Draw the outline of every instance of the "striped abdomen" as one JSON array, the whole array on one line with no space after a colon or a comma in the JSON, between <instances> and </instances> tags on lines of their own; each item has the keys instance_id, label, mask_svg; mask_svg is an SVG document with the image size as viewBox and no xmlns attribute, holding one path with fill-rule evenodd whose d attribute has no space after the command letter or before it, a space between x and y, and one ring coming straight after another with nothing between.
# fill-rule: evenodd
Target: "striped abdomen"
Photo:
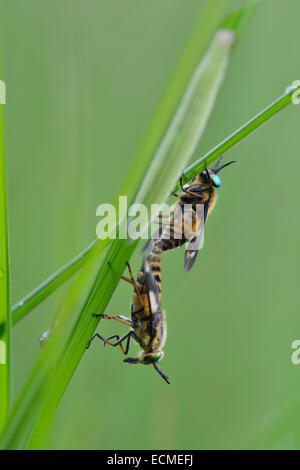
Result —
<instances>
[{"instance_id":1,"label":"striped abdomen","mask_svg":"<svg viewBox=\"0 0 300 470\"><path fill-rule=\"evenodd\" d=\"M197 216L196 209L192 203L187 204L180 201L176 205L170 217L168 224L163 225L160 230L158 239L154 238L151 242L153 249L157 249L163 251L168 251L179 247L183 245L191 238L195 235L197 225L199 222L199 217Z\"/></svg>"},{"instance_id":2,"label":"striped abdomen","mask_svg":"<svg viewBox=\"0 0 300 470\"><path fill-rule=\"evenodd\" d=\"M199 226L200 228L201 219L204 215L204 204L207 203L207 216L211 211L215 204L217 195L213 190L203 192L201 202L199 198L188 195L183 195L175 205L174 209L167 223L163 223L159 230L147 244L143 249L142 254L147 252L154 253L155 250L163 252L178 248L183 245L188 241L195 237ZM189 187L191 191L199 191L197 185Z\"/></svg>"},{"instance_id":3,"label":"striped abdomen","mask_svg":"<svg viewBox=\"0 0 300 470\"><path fill-rule=\"evenodd\" d=\"M155 247L152 251L147 258L149 265L150 269L157 284L160 293L161 291L161 251L159 248Z\"/></svg>"},{"instance_id":4,"label":"striped abdomen","mask_svg":"<svg viewBox=\"0 0 300 470\"><path fill-rule=\"evenodd\" d=\"M138 291L142 300L142 304L140 303L138 295L134 291L132 301L133 308L131 312L135 312L143 309L142 316L149 316L150 314L148 298L149 293L148 288L145 284L145 279L144 264L143 264L138 274L136 282ZM162 251L153 246L153 250L146 259L147 259L150 268L159 291L159 304L161 299L161 252Z\"/></svg>"}]
</instances>

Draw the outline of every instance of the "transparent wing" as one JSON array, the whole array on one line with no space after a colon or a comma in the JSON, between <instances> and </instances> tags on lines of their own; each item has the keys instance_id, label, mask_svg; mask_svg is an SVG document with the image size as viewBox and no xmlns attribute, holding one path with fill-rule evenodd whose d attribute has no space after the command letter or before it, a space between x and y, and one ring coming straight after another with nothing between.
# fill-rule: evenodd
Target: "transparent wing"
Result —
<instances>
[{"instance_id":1,"label":"transparent wing","mask_svg":"<svg viewBox=\"0 0 300 470\"><path fill-rule=\"evenodd\" d=\"M195 237L192 238L188 244L185 252L184 265L184 269L187 273L191 269L195 261L198 254L202 239L204 235L204 226L206 221L209 205L208 201L203 205L201 205L200 212L197 211L200 221Z\"/></svg>"},{"instance_id":2,"label":"transparent wing","mask_svg":"<svg viewBox=\"0 0 300 470\"><path fill-rule=\"evenodd\" d=\"M190 242L185 252L184 263L184 268L185 272L188 272L192 267L195 261L198 254L199 250L200 243L203 235L203 228Z\"/></svg>"},{"instance_id":3,"label":"transparent wing","mask_svg":"<svg viewBox=\"0 0 300 470\"><path fill-rule=\"evenodd\" d=\"M148 254L152 251L153 247L153 242L152 237L145 245L142 250L140 254L142 255L140 256L145 256L150 255ZM156 235L158 232L157 230Z\"/></svg>"}]
</instances>

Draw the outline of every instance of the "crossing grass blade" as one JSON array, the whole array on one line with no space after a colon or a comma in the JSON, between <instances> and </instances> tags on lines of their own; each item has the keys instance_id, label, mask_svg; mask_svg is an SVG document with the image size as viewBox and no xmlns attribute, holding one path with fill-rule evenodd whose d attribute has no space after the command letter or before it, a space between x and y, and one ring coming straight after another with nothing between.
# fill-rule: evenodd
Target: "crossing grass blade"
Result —
<instances>
[{"instance_id":1,"label":"crossing grass blade","mask_svg":"<svg viewBox=\"0 0 300 470\"><path fill-rule=\"evenodd\" d=\"M10 329L11 319L10 312L9 291L10 287L9 278L8 239L7 232L7 217L6 202L5 179L5 171L2 132L2 115L0 110L0 431L3 427L7 417L10 398L10 370L11 366L10 343Z\"/></svg>"},{"instance_id":2,"label":"crossing grass blade","mask_svg":"<svg viewBox=\"0 0 300 470\"><path fill-rule=\"evenodd\" d=\"M292 102L293 96L298 95L300 91L300 86L288 86L285 93L280 97L230 135L208 152L202 156L182 173L182 183L184 184L188 182L220 157L224 155L231 150L265 123L287 107ZM179 180L173 188L172 192L176 191L180 188L180 184Z\"/></svg>"},{"instance_id":3,"label":"crossing grass blade","mask_svg":"<svg viewBox=\"0 0 300 470\"><path fill-rule=\"evenodd\" d=\"M31 311L44 300L63 283L69 279L82 267L91 259L98 255L104 249L109 245L110 239L101 240L95 239L81 252L57 271L50 276L40 284L32 291L19 301L12 307L12 323L13 325L22 319L25 315Z\"/></svg>"}]
</instances>

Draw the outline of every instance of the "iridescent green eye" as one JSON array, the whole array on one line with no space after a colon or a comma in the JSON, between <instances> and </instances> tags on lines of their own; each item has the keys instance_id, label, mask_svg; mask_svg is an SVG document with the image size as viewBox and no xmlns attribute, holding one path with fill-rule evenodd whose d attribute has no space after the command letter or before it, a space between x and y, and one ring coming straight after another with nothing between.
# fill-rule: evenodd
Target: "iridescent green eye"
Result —
<instances>
[{"instance_id":1,"label":"iridescent green eye","mask_svg":"<svg viewBox=\"0 0 300 470\"><path fill-rule=\"evenodd\" d=\"M214 187L220 187L221 185L221 181L218 175L213 173L210 174L212 175L210 175L212 183Z\"/></svg>"},{"instance_id":2,"label":"iridescent green eye","mask_svg":"<svg viewBox=\"0 0 300 470\"><path fill-rule=\"evenodd\" d=\"M156 362L160 360L162 356L162 352L157 352L159 353L153 353L147 354L144 358L144 362L148 364L151 364Z\"/></svg>"}]
</instances>

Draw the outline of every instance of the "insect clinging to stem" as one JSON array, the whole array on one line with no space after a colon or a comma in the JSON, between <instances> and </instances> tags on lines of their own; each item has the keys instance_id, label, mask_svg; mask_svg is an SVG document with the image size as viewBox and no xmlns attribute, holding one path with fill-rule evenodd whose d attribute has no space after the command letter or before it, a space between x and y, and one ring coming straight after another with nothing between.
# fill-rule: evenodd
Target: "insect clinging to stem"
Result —
<instances>
[{"instance_id":1,"label":"insect clinging to stem","mask_svg":"<svg viewBox=\"0 0 300 470\"><path fill-rule=\"evenodd\" d=\"M218 174L221 170L234 162L233 160L221 166L219 165L223 157L220 157L211 169L205 169L194 178L189 186L183 186L181 177L180 182L182 192L180 195L174 194L178 199L167 222L160 222L161 226L159 229L146 244L141 253L144 256L155 251L162 252L171 250L188 243L185 253L184 267L185 271L189 271L194 263L198 253L201 239L203 235L204 227L208 214L210 214L214 207L217 199L217 195L215 188L221 187L221 181Z\"/></svg>"},{"instance_id":2,"label":"insect clinging to stem","mask_svg":"<svg viewBox=\"0 0 300 470\"><path fill-rule=\"evenodd\" d=\"M164 356L163 348L165 344L167 331L166 326L165 312L160 309L160 302L161 298L160 289L160 253L153 252L148 258L145 258L141 269L139 272L137 280L134 280L129 264L127 262L130 278L123 277L121 278L133 285L134 289L131 307L131 319L120 315L102 315L94 314L94 316L106 319L113 319L130 327L130 331L121 337L114 335L106 339L98 333L94 334L87 346L87 349L96 337L113 347L119 346L122 352L126 355L128 354L131 339L133 339L140 345L141 349L140 355L136 358L128 357L122 361L132 364L143 364L148 365L152 364L155 369L167 383L170 383L169 379L158 365L158 363ZM111 342L112 338L117 340L113 343Z\"/></svg>"}]
</instances>

